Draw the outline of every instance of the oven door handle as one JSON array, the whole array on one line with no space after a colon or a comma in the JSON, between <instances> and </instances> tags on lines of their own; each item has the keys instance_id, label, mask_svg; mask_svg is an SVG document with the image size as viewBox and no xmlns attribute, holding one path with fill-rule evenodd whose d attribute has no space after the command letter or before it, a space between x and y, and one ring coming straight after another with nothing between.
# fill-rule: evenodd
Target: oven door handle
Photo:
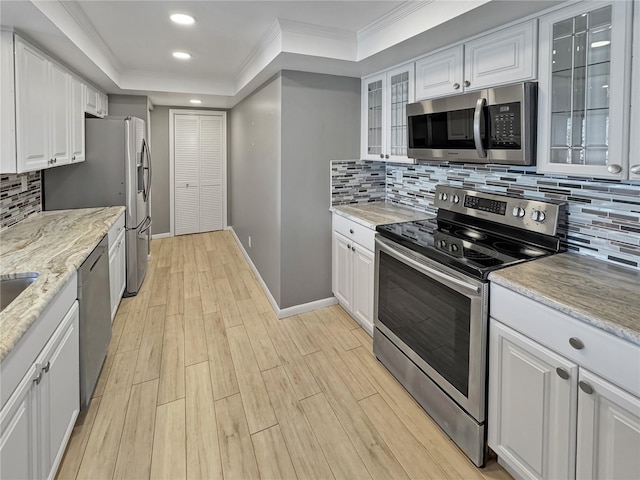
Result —
<instances>
[{"instance_id":1,"label":"oven door handle","mask_svg":"<svg viewBox=\"0 0 640 480\"><path fill-rule=\"evenodd\" d=\"M398 260L410 266L423 273L446 281L454 284L460 287L471 291L477 294L481 294L481 288L477 286L451 276L444 272L427 266L408 257L390 247L376 237L375 241L380 250L392 256Z\"/></svg>"},{"instance_id":2,"label":"oven door handle","mask_svg":"<svg viewBox=\"0 0 640 480\"><path fill-rule=\"evenodd\" d=\"M474 113L473 130L474 140L475 146L477 153L480 158L486 158L487 156L486 150L484 148L482 143L481 130L481 120L483 109L486 104L486 98L481 98L477 100Z\"/></svg>"}]
</instances>

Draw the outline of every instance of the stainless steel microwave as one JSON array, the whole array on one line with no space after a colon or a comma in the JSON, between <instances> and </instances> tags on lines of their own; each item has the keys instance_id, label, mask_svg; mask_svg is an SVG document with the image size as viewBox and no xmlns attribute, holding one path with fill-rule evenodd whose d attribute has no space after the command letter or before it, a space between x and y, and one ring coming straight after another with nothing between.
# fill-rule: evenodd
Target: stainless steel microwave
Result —
<instances>
[{"instance_id":1,"label":"stainless steel microwave","mask_svg":"<svg viewBox=\"0 0 640 480\"><path fill-rule=\"evenodd\" d=\"M525 82L516 84L447 97L427 100L407 105L408 127L408 157L421 160L431 160L468 163L491 163L515 165L535 165L537 110L537 83Z\"/></svg>"}]
</instances>

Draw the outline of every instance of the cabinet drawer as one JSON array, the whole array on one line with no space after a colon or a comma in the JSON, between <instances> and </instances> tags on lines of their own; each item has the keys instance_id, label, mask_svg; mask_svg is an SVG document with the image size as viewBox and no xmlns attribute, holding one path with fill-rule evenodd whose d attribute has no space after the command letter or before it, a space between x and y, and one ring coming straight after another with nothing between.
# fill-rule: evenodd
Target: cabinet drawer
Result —
<instances>
[{"instance_id":1,"label":"cabinet drawer","mask_svg":"<svg viewBox=\"0 0 640 480\"><path fill-rule=\"evenodd\" d=\"M370 251L374 251L374 241L375 231L342 216L338 214L333 214L333 229L349 239L358 243Z\"/></svg>"},{"instance_id":2,"label":"cabinet drawer","mask_svg":"<svg viewBox=\"0 0 640 480\"><path fill-rule=\"evenodd\" d=\"M116 241L121 233L124 229L125 225L125 217L123 212L111 228L108 233L108 242L109 250L113 246Z\"/></svg>"},{"instance_id":3,"label":"cabinet drawer","mask_svg":"<svg viewBox=\"0 0 640 480\"><path fill-rule=\"evenodd\" d=\"M505 324L582 366L600 375L636 396L640 396L640 347L636 345L558 311L499 285L491 284L490 309L491 317ZM578 339L584 346L580 349L574 348L569 339Z\"/></svg>"}]
</instances>

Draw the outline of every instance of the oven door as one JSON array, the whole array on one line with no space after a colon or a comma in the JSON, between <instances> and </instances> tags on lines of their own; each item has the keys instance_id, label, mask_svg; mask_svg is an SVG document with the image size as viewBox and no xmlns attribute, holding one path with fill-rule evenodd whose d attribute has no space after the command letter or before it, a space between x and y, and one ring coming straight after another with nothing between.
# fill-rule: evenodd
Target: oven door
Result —
<instances>
[{"instance_id":1,"label":"oven door","mask_svg":"<svg viewBox=\"0 0 640 480\"><path fill-rule=\"evenodd\" d=\"M374 335L382 333L426 374L465 411L481 424L485 419L485 393L487 350L488 284L453 271L378 235L376 241Z\"/></svg>"}]
</instances>

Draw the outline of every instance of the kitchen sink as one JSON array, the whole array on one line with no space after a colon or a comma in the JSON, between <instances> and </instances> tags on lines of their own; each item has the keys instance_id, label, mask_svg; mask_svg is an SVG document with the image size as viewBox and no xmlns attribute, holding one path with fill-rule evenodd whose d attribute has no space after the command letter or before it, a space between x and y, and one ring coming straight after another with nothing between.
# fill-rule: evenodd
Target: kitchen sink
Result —
<instances>
[{"instance_id":1,"label":"kitchen sink","mask_svg":"<svg viewBox=\"0 0 640 480\"><path fill-rule=\"evenodd\" d=\"M0 278L0 311L4 310L12 301L16 298L32 283L39 277L39 273L25 273L12 276L14 278Z\"/></svg>"}]
</instances>

